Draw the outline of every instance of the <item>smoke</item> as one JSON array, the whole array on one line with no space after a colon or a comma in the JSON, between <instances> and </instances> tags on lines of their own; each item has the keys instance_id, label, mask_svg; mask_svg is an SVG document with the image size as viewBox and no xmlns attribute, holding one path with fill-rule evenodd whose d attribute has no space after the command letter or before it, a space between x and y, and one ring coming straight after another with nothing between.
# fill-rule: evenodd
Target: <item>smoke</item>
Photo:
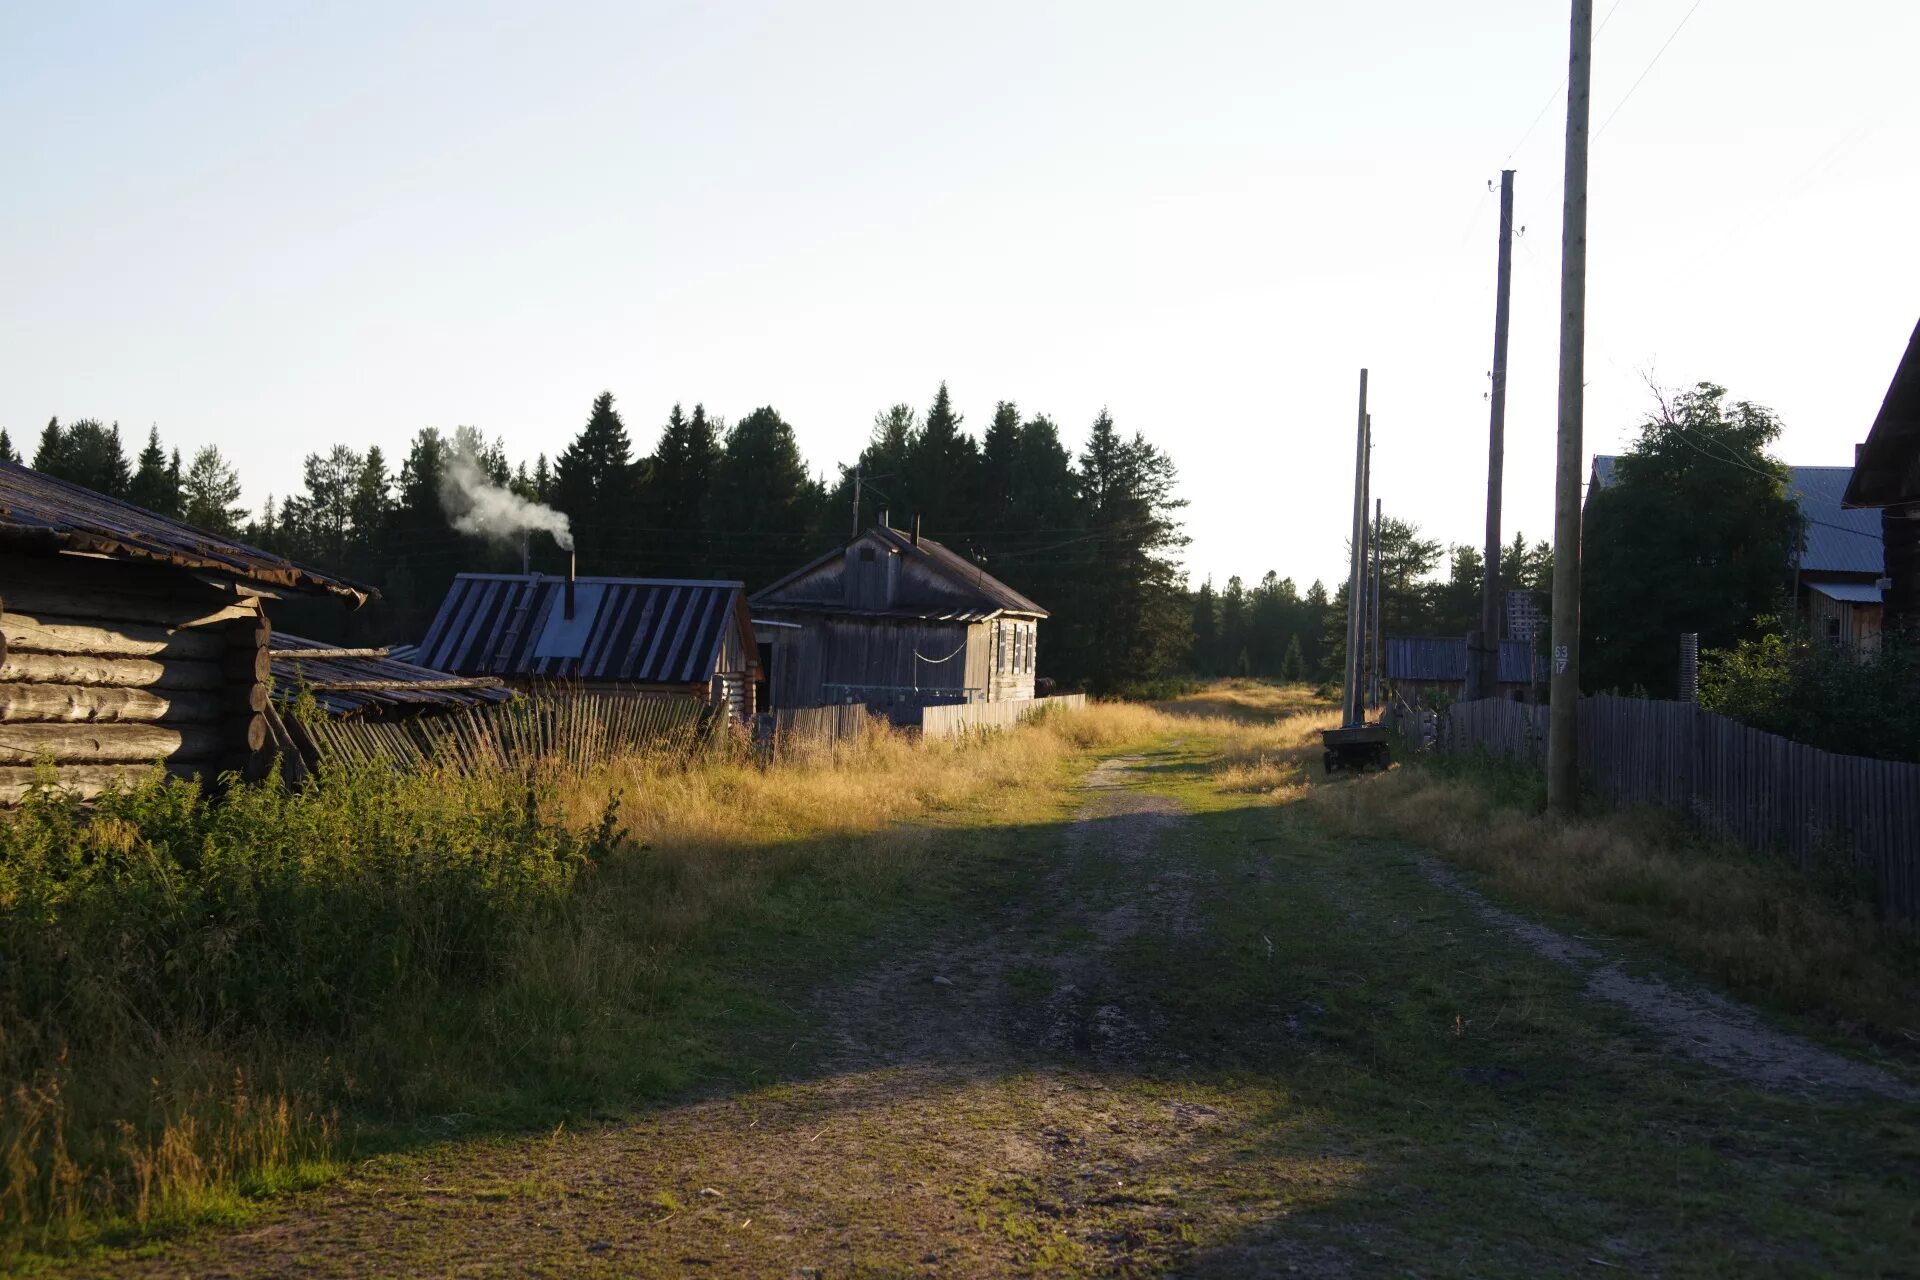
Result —
<instances>
[{"instance_id":1,"label":"smoke","mask_svg":"<svg viewBox=\"0 0 1920 1280\"><path fill-rule=\"evenodd\" d=\"M548 532L562 550L572 551L574 544L567 515L524 498L491 482L471 455L457 451L448 458L440 484L440 500L455 530L509 543L516 542L523 533Z\"/></svg>"}]
</instances>

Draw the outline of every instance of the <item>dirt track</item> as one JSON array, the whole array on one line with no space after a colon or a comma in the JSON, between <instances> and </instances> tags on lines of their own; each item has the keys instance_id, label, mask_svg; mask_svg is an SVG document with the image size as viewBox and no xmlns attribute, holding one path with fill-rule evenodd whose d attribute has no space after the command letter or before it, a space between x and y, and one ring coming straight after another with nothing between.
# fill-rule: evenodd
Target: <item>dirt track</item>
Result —
<instances>
[{"instance_id":1,"label":"dirt track","mask_svg":"<svg viewBox=\"0 0 1920 1280\"><path fill-rule=\"evenodd\" d=\"M1775 1202L1839 1175L1804 1145L1809 1123L1873 1123L1852 1094L1730 1105L1740 1080L1671 1052L1673 1026L1639 1027L1586 989L1596 959L1539 954L1527 926L1417 859L1318 847L1261 812L1192 813L1137 760L1108 760L1088 778L1085 801L1031 892L975 919L878 947L863 970L816 993L814 1068L777 1086L689 1103L595 1131L463 1144L367 1167L357 1177L275 1208L266 1222L111 1269L139 1276L877 1275L1120 1274L1268 1275L1537 1274L1591 1266L1649 1273L1747 1274L1784 1260L1817 1273L1833 1262ZM1723 1202L1688 1193L1692 1219L1651 1220L1647 1167L1675 1168L1686 1192L1689 1133L1738 1166L1751 1188ZM1864 1074L1842 1080L1746 1073L1761 1085L1874 1088L1875 1070L1826 1055ZM1854 1213L1879 1214L1883 1205L1852 1191Z\"/></svg>"}]
</instances>

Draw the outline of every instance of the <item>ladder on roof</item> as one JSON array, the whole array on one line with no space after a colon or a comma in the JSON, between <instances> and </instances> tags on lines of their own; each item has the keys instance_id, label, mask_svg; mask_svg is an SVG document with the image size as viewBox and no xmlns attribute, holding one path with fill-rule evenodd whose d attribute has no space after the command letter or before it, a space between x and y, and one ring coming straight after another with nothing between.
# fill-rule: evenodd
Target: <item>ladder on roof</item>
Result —
<instances>
[{"instance_id":1,"label":"ladder on roof","mask_svg":"<svg viewBox=\"0 0 1920 1280\"><path fill-rule=\"evenodd\" d=\"M536 597L540 574L536 571L530 575L516 605L509 618L506 629L501 635L490 657L489 665L493 674L504 674L508 671L515 643L523 630L533 602Z\"/></svg>"}]
</instances>

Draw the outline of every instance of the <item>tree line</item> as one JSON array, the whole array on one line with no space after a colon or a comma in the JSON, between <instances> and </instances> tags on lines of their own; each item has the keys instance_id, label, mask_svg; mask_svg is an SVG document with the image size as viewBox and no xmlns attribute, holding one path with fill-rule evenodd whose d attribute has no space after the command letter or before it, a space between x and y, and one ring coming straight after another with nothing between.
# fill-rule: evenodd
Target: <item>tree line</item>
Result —
<instances>
[{"instance_id":1,"label":"tree line","mask_svg":"<svg viewBox=\"0 0 1920 1280\"><path fill-rule=\"evenodd\" d=\"M396 459L380 448L337 445L304 458L300 489L246 510L237 473L214 445L198 449L188 464L151 429L145 447L130 461L117 424L49 421L30 464L37 469L377 588L382 599L351 615L317 602L287 601L274 606L278 626L351 644L418 641L458 571L519 571L565 572L567 556L543 534L522 545L458 531L450 523L442 493L457 462L471 463L488 482L567 515L583 574L729 578L759 588L887 514L898 528L919 517L927 537L938 539L1043 604L1052 613L1039 653L1043 672L1066 684L1114 690L1184 667L1190 644L1176 465L1140 433L1124 434L1103 410L1075 453L1054 421L1002 400L979 437L967 431L943 383L925 411L900 403L876 413L867 445L830 480L809 472L792 427L773 407L760 407L731 424L701 404L671 407L650 452L637 447L611 392L596 397L579 432L555 456L516 461L474 427L421 428ZM10 438L0 431L0 459L21 460Z\"/></svg>"}]
</instances>

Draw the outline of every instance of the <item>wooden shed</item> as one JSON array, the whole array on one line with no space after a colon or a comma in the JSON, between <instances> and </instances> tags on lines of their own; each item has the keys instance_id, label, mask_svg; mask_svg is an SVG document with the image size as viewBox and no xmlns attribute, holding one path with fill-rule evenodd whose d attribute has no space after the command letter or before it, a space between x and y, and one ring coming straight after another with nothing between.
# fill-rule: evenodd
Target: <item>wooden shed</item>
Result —
<instances>
[{"instance_id":1,"label":"wooden shed","mask_svg":"<svg viewBox=\"0 0 1920 1280\"><path fill-rule=\"evenodd\" d=\"M207 775L229 770L263 774L269 762L270 631L261 600L286 594L331 595L357 606L374 593L265 552L13 464L0 463L0 725L0 802L16 803L31 785L38 763L51 760L61 786L85 799L157 761L181 775Z\"/></svg>"},{"instance_id":2,"label":"wooden shed","mask_svg":"<svg viewBox=\"0 0 1920 1280\"><path fill-rule=\"evenodd\" d=\"M1038 624L1049 614L1039 605L934 540L881 525L868 529L844 547L822 556L756 593L751 602L756 619L790 626L772 636L769 702L777 708L860 703L907 720L921 706L1030 699L1034 696Z\"/></svg>"},{"instance_id":3,"label":"wooden shed","mask_svg":"<svg viewBox=\"0 0 1920 1280\"><path fill-rule=\"evenodd\" d=\"M553 576L533 574L458 574L412 658L421 665L458 676L497 677L521 686L561 683L654 696L694 697L747 722L755 713L754 686L760 675L760 662L743 584L733 581Z\"/></svg>"},{"instance_id":4,"label":"wooden shed","mask_svg":"<svg viewBox=\"0 0 1920 1280\"><path fill-rule=\"evenodd\" d=\"M1468 653L1466 636L1386 637L1387 684L1396 696L1415 706L1436 693L1457 700L1465 691ZM1498 697L1519 701L1536 701L1547 676L1546 665L1527 640L1501 639L1497 667Z\"/></svg>"}]
</instances>

